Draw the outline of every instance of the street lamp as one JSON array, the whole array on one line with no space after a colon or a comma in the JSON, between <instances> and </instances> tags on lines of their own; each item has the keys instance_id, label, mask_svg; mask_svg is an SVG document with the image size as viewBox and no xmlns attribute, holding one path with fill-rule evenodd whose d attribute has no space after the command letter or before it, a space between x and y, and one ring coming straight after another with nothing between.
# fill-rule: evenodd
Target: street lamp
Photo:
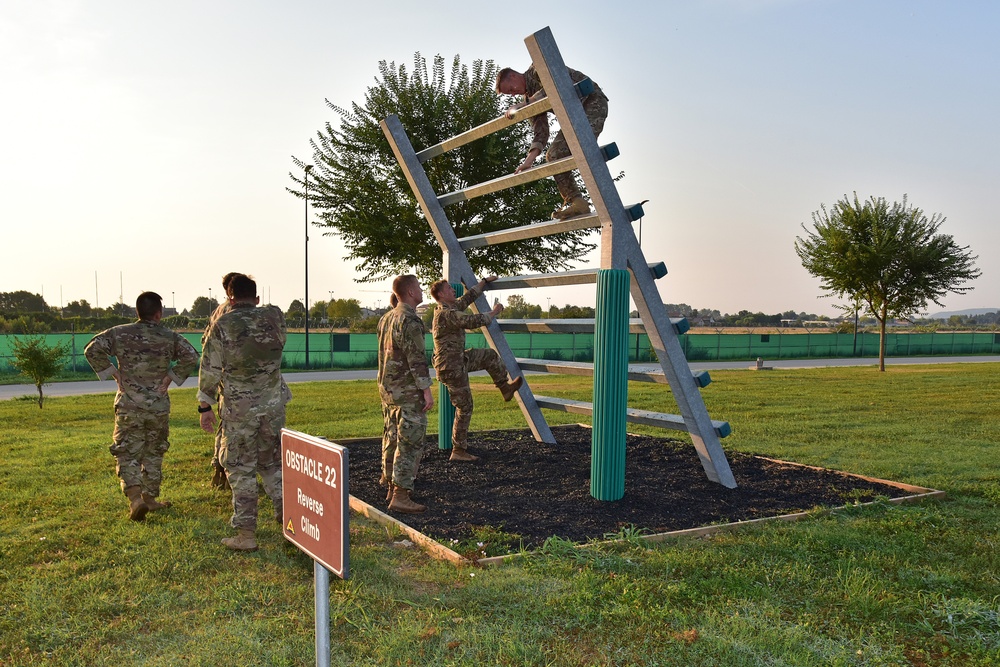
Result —
<instances>
[{"instance_id":1,"label":"street lamp","mask_svg":"<svg viewBox=\"0 0 1000 667\"><path fill-rule=\"evenodd\" d=\"M309 197L308 196L308 178L309 174L312 169L312 165L305 165L304 170L305 227L305 249L304 253L305 285L305 328L305 368L309 369L309 310L308 287L308 224Z\"/></svg>"}]
</instances>

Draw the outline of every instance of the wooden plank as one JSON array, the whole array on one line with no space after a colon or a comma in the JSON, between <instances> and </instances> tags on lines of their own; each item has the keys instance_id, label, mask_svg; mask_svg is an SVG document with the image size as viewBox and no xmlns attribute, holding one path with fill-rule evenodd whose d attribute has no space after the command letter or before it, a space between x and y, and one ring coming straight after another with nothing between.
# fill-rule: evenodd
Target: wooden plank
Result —
<instances>
[{"instance_id":1,"label":"wooden plank","mask_svg":"<svg viewBox=\"0 0 1000 667\"><path fill-rule=\"evenodd\" d=\"M441 206L446 206L470 199L535 181L564 172L571 171L576 168L576 160L571 156L565 158L541 164L521 172L506 175L460 190L439 196L437 200Z\"/></svg>"},{"instance_id":2,"label":"wooden plank","mask_svg":"<svg viewBox=\"0 0 1000 667\"><path fill-rule=\"evenodd\" d=\"M593 364L588 362L564 361L524 358L516 358L522 371L583 376L593 376ZM667 380L663 372L652 372L640 370L630 365L628 375L629 381L667 384ZM705 371L692 371L692 379L699 387L704 388L711 382L709 374Z\"/></svg>"},{"instance_id":3,"label":"wooden plank","mask_svg":"<svg viewBox=\"0 0 1000 667\"><path fill-rule=\"evenodd\" d=\"M595 318L580 318L564 319L554 318L552 319L501 319L497 321L501 329L507 332L534 333L593 333L595 329ZM678 333L682 334L689 330L690 326L686 318L669 318L670 323ZM640 318L629 318L629 333L646 333L646 326Z\"/></svg>"},{"instance_id":4,"label":"wooden plank","mask_svg":"<svg viewBox=\"0 0 1000 667\"><path fill-rule=\"evenodd\" d=\"M689 430L683 416L642 410L628 407L626 415L626 422L647 425L670 430L685 431ZM575 414L592 415L593 408L591 403L577 400L535 395L538 406L544 409L550 409ZM718 437L727 437L731 432L731 428L728 422L712 420L711 424Z\"/></svg>"},{"instance_id":5,"label":"wooden plank","mask_svg":"<svg viewBox=\"0 0 1000 667\"><path fill-rule=\"evenodd\" d=\"M587 215L578 216L564 220L552 220L458 239L460 246L465 250L472 248L493 245L585 229L592 229L600 227L600 219L595 213Z\"/></svg>"},{"instance_id":6,"label":"wooden plank","mask_svg":"<svg viewBox=\"0 0 1000 667\"><path fill-rule=\"evenodd\" d=\"M597 273L600 269L580 269L551 274L538 274L500 277L490 285L492 290L516 289L581 284L595 284L597 279ZM662 261L646 265L651 279L656 279L666 274L666 270Z\"/></svg>"}]
</instances>

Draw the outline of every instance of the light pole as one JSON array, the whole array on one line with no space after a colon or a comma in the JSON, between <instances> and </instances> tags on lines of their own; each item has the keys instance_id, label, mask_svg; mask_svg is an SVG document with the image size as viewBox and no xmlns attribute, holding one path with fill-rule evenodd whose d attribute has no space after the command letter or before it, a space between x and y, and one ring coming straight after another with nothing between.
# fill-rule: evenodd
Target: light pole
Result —
<instances>
[{"instance_id":1,"label":"light pole","mask_svg":"<svg viewBox=\"0 0 1000 667\"><path fill-rule=\"evenodd\" d=\"M175 292L173 291L171 292L172 296L172 307L176 312Z\"/></svg>"},{"instance_id":2,"label":"light pole","mask_svg":"<svg viewBox=\"0 0 1000 667\"><path fill-rule=\"evenodd\" d=\"M304 305L305 309L304 327L305 335L305 368L309 368L309 325L308 270L308 212L309 208L308 185L308 177L313 165L305 165L304 170L305 216L305 244L304 257L305 301Z\"/></svg>"}]
</instances>

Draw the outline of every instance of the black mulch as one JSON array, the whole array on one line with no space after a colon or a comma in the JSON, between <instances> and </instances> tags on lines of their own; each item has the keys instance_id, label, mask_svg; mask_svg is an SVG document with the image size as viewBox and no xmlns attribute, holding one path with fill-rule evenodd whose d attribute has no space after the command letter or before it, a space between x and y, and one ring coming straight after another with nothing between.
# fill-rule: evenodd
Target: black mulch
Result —
<instances>
[{"instance_id":1,"label":"black mulch","mask_svg":"<svg viewBox=\"0 0 1000 667\"><path fill-rule=\"evenodd\" d=\"M438 450L436 436L429 435L413 498L429 507L425 514L390 514L419 531L441 541L457 540L469 544L477 527L489 526L520 537L524 548L536 548L552 535L580 543L632 526L652 534L715 524L782 515L820 507L835 507L879 497L897 497L909 494L895 487L874 483L832 471L780 464L738 452L726 451L738 488L731 490L708 480L692 444L669 438L629 435L627 441L625 495L620 501L595 501L590 492L591 430L582 426L553 427L558 444L537 443L527 429L470 433L470 451L482 457L475 463L449 462L447 452ZM378 485L380 474L380 439L349 442L350 494L385 512L385 489ZM521 545L515 538L506 545L515 550Z\"/></svg>"}]
</instances>

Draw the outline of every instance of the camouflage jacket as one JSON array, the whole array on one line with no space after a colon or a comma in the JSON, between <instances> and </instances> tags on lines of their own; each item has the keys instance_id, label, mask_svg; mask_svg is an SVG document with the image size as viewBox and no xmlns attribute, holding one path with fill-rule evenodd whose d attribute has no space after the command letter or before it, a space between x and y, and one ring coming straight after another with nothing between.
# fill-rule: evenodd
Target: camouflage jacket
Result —
<instances>
[{"instance_id":1,"label":"camouflage jacket","mask_svg":"<svg viewBox=\"0 0 1000 667\"><path fill-rule=\"evenodd\" d=\"M422 392L431 386L425 348L425 327L414 308L404 303L400 303L380 319L378 326L378 367L377 380L383 402L398 405L422 402Z\"/></svg>"},{"instance_id":2,"label":"camouflage jacket","mask_svg":"<svg viewBox=\"0 0 1000 667\"><path fill-rule=\"evenodd\" d=\"M198 400L215 405L217 395L222 395L221 415L223 419L244 419L281 409L290 398L283 381L280 369L286 336L285 321L281 310L275 306L257 307L251 304L236 304L231 311L218 319L205 338L200 369Z\"/></svg>"},{"instance_id":3,"label":"camouflage jacket","mask_svg":"<svg viewBox=\"0 0 1000 667\"><path fill-rule=\"evenodd\" d=\"M90 365L102 380L110 379L115 369L110 360L111 356L117 359L120 378L120 385L115 400L116 409L149 411L158 413L169 412L170 406L168 394L160 389L164 378L168 377L178 386L195 371L198 361L197 351L184 337L166 327L148 320L140 320L134 323L116 326L96 335L85 348L85 355Z\"/></svg>"},{"instance_id":4,"label":"camouflage jacket","mask_svg":"<svg viewBox=\"0 0 1000 667\"><path fill-rule=\"evenodd\" d=\"M475 286L470 289L452 305L439 304L435 311L433 322L434 355L433 360L434 366L439 376L449 372L464 371L465 330L479 328L488 324L492 318L489 314L468 314L464 312L481 294L480 290Z\"/></svg>"},{"instance_id":5,"label":"camouflage jacket","mask_svg":"<svg viewBox=\"0 0 1000 667\"><path fill-rule=\"evenodd\" d=\"M533 134L533 140L529 150L536 148L543 153L549 141L550 132L548 112L536 115L531 119ZM524 72L525 82L525 101L529 100L532 96L541 91L545 97L544 91L539 77L533 65ZM607 99L602 90L594 81L594 92L581 100L584 105L590 100L598 96ZM581 72L567 67L572 82L577 83L589 77Z\"/></svg>"}]
</instances>

